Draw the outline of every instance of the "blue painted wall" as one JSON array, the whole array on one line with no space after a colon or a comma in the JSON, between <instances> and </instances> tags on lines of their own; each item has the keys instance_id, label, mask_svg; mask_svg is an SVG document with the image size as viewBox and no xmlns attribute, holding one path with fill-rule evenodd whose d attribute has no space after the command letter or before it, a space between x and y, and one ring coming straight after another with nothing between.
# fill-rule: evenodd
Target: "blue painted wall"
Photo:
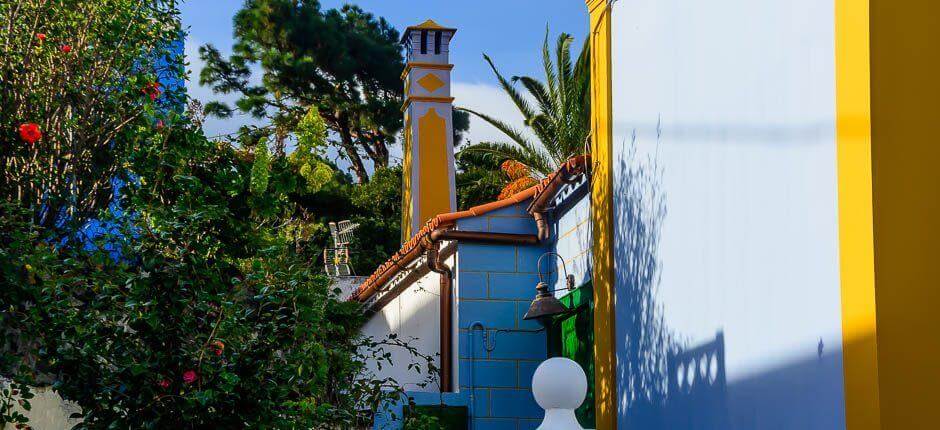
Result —
<instances>
[{"instance_id":1,"label":"blue painted wall","mask_svg":"<svg viewBox=\"0 0 940 430\"><path fill-rule=\"evenodd\" d=\"M522 319L535 294L535 286L538 281L536 261L548 248L541 246L497 246L459 243L457 253L457 312L459 333L458 362L457 371L461 393L468 393L472 388L474 395L472 411L475 429L512 430L535 429L541 421L543 410L537 406L531 392L531 377L537 365L547 357L547 336L538 323ZM530 234L535 234L537 230L534 220L525 211L528 201L477 217L458 220L458 230ZM470 325L479 321L486 329L486 346L482 329L476 328L471 335Z\"/></svg>"},{"instance_id":2,"label":"blue painted wall","mask_svg":"<svg viewBox=\"0 0 940 430\"><path fill-rule=\"evenodd\" d=\"M537 428L545 412L535 403L531 390L531 380L536 367L547 358L547 335L541 325L533 321L524 321L523 317L535 296L535 287L539 280L537 261L545 252L556 251L564 260L569 272L574 274L576 287L589 281L591 275L590 262L590 202L585 190L586 183L565 187L555 202L557 210L550 214L553 238L546 244L535 246L510 246L458 243L455 272L455 305L458 336L456 372L459 393L407 393L418 404L445 404L453 406L469 406L475 430L525 430ZM482 215L457 221L457 230L525 234L537 234L537 228L533 218L525 211L528 201ZM376 429L397 429L401 426L387 413L377 418ZM561 262L547 257L543 262L543 272L561 269ZM400 416L403 404L393 405L391 412ZM553 278L554 288L562 287L565 280ZM558 291L559 296L568 292Z\"/></svg>"}]
</instances>

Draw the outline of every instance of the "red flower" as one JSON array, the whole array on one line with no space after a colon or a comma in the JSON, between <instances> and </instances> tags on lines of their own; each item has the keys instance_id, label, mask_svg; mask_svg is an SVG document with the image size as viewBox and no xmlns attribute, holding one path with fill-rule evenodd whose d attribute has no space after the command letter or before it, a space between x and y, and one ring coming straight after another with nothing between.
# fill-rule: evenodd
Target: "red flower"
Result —
<instances>
[{"instance_id":1,"label":"red flower","mask_svg":"<svg viewBox=\"0 0 940 430\"><path fill-rule=\"evenodd\" d=\"M155 101L161 94L161 89L160 84L156 82L153 82L146 85L142 89L143 93L150 97L151 101Z\"/></svg>"},{"instance_id":2,"label":"red flower","mask_svg":"<svg viewBox=\"0 0 940 430\"><path fill-rule=\"evenodd\" d=\"M25 123L20 125L19 129L19 133L22 140L30 144L32 144L42 138L42 134L40 130L38 125L34 123Z\"/></svg>"},{"instance_id":3,"label":"red flower","mask_svg":"<svg viewBox=\"0 0 940 430\"><path fill-rule=\"evenodd\" d=\"M38 33L37 32L36 37L40 42L40 43L45 41L47 36L46 35L45 33Z\"/></svg>"},{"instance_id":4,"label":"red flower","mask_svg":"<svg viewBox=\"0 0 940 430\"><path fill-rule=\"evenodd\" d=\"M212 350L217 356L221 356L224 350L225 346L225 345L222 341L216 340L211 344L211 348Z\"/></svg>"},{"instance_id":5,"label":"red flower","mask_svg":"<svg viewBox=\"0 0 940 430\"><path fill-rule=\"evenodd\" d=\"M170 381L163 379L158 382L158 386L163 389L168 389L170 386Z\"/></svg>"},{"instance_id":6,"label":"red flower","mask_svg":"<svg viewBox=\"0 0 940 430\"><path fill-rule=\"evenodd\" d=\"M157 120L156 125L155 123L155 128L159 130L163 129L165 125L163 121L164 120Z\"/></svg>"},{"instance_id":7,"label":"red flower","mask_svg":"<svg viewBox=\"0 0 940 430\"><path fill-rule=\"evenodd\" d=\"M67 54L71 52L72 48L70 45L62 45L60 49L61 49L62 52Z\"/></svg>"},{"instance_id":8,"label":"red flower","mask_svg":"<svg viewBox=\"0 0 940 430\"><path fill-rule=\"evenodd\" d=\"M188 370L183 373L182 379L185 384L191 384L196 381L198 377L197 373L193 370Z\"/></svg>"}]
</instances>

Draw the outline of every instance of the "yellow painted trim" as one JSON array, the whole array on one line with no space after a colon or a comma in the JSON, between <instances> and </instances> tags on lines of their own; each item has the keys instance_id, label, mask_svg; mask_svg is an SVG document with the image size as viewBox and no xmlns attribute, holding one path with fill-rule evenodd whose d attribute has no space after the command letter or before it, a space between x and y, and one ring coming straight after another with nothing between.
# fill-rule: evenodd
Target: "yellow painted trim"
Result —
<instances>
[{"instance_id":1,"label":"yellow painted trim","mask_svg":"<svg viewBox=\"0 0 940 430\"><path fill-rule=\"evenodd\" d=\"M404 112L412 102L422 102L445 103L451 103L456 99L453 97L440 97L418 96L410 96L406 98L406 99L401 109Z\"/></svg>"},{"instance_id":2,"label":"yellow painted trim","mask_svg":"<svg viewBox=\"0 0 940 430\"><path fill-rule=\"evenodd\" d=\"M594 325L595 393L596 429L615 429L617 420L617 391L616 382L614 289L615 283L613 268L613 215L612 109L611 50L611 30L610 7L608 0L587 0L590 17L591 80L592 179L591 206L593 233L593 273L595 314Z\"/></svg>"},{"instance_id":3,"label":"yellow painted trim","mask_svg":"<svg viewBox=\"0 0 940 430\"><path fill-rule=\"evenodd\" d=\"M843 358L846 429L851 430L876 430L881 429L876 334L872 180L869 28L869 0L835 0L836 140L838 170L840 270L842 306Z\"/></svg>"},{"instance_id":4,"label":"yellow painted trim","mask_svg":"<svg viewBox=\"0 0 940 430\"><path fill-rule=\"evenodd\" d=\"M433 108L429 108L423 117L418 118L418 194L418 226L422 225L436 215L451 212L450 200L451 194L449 181L447 181L449 164L447 149L448 128L446 119Z\"/></svg>"},{"instance_id":5,"label":"yellow painted trim","mask_svg":"<svg viewBox=\"0 0 940 430\"><path fill-rule=\"evenodd\" d=\"M438 90L446 86L446 83L436 75L433 73L427 73L416 81L421 87L430 93L434 93Z\"/></svg>"}]
</instances>

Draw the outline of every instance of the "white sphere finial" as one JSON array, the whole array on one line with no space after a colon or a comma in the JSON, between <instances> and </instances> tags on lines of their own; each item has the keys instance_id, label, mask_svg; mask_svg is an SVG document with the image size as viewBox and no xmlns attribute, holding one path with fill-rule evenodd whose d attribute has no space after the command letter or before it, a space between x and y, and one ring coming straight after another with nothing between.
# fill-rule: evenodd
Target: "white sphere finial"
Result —
<instances>
[{"instance_id":1,"label":"white sphere finial","mask_svg":"<svg viewBox=\"0 0 940 430\"><path fill-rule=\"evenodd\" d=\"M532 384L533 394L537 404L546 411L544 420L537 430L582 430L575 416L574 412L584 401L587 391L587 384L585 372L577 363L569 359L557 357L548 359L540 364L534 374Z\"/></svg>"}]
</instances>

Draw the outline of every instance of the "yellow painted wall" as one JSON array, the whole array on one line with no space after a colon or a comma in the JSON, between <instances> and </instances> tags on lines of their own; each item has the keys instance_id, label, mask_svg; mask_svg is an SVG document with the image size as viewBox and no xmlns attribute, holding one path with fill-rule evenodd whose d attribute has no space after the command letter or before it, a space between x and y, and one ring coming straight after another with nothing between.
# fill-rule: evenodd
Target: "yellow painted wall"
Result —
<instances>
[{"instance_id":1,"label":"yellow painted wall","mask_svg":"<svg viewBox=\"0 0 940 430\"><path fill-rule=\"evenodd\" d=\"M940 381L940 232L940 81L940 3L935 0L871 0L871 116L876 298L877 310L879 377L882 427L889 430L938 428L936 414Z\"/></svg>"},{"instance_id":2,"label":"yellow painted wall","mask_svg":"<svg viewBox=\"0 0 940 430\"><path fill-rule=\"evenodd\" d=\"M434 108L430 108L418 121L418 133L420 169L418 173L419 182L418 187L420 196L418 205L421 224L439 214L450 212L450 182L448 178L448 167L449 163L447 151L447 131L446 120Z\"/></svg>"}]
</instances>

